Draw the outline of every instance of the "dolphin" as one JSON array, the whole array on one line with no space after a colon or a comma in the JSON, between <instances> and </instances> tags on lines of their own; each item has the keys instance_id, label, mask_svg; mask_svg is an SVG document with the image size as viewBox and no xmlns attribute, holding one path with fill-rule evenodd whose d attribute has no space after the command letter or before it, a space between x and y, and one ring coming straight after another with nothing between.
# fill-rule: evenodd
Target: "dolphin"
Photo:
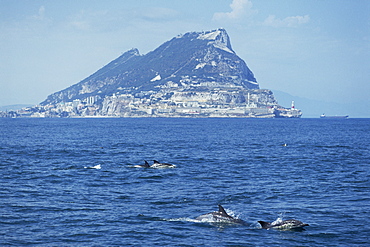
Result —
<instances>
[{"instance_id":1,"label":"dolphin","mask_svg":"<svg viewBox=\"0 0 370 247\"><path fill-rule=\"evenodd\" d=\"M241 220L242 219L235 218L227 214L224 208L220 205L218 205L218 211L216 211L201 215L196 218L196 220L200 221L209 222L216 222L233 223L246 225L245 221Z\"/></svg>"},{"instance_id":2,"label":"dolphin","mask_svg":"<svg viewBox=\"0 0 370 247\"><path fill-rule=\"evenodd\" d=\"M99 164L91 167L85 167L83 168L94 169L101 169L101 165Z\"/></svg>"},{"instance_id":3,"label":"dolphin","mask_svg":"<svg viewBox=\"0 0 370 247\"><path fill-rule=\"evenodd\" d=\"M153 162L154 162L152 166L149 167L154 168L174 168L177 166L172 164L166 163L161 163L156 160L153 160Z\"/></svg>"},{"instance_id":4,"label":"dolphin","mask_svg":"<svg viewBox=\"0 0 370 247\"><path fill-rule=\"evenodd\" d=\"M149 163L145 160L143 161L146 162L142 165L136 165L132 167L141 168L149 168L150 167Z\"/></svg>"},{"instance_id":5,"label":"dolphin","mask_svg":"<svg viewBox=\"0 0 370 247\"><path fill-rule=\"evenodd\" d=\"M272 229L289 230L304 230L304 229L305 226L309 226L309 224L306 224L298 220L292 219L288 219L290 220L279 220L271 223L263 221L258 221L258 222L264 230L265 229L269 229L274 228Z\"/></svg>"}]
</instances>

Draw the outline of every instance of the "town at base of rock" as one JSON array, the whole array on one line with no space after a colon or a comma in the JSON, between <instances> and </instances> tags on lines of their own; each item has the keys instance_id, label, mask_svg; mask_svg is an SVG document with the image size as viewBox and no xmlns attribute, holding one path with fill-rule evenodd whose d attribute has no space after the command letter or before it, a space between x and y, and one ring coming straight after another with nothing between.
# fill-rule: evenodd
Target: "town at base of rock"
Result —
<instances>
[{"instance_id":1,"label":"town at base of rock","mask_svg":"<svg viewBox=\"0 0 370 247\"><path fill-rule=\"evenodd\" d=\"M232 49L229 37L223 28L205 32L192 32L177 36L163 44L153 51L141 56L137 49L131 49L96 72L82 81L63 90L49 95L46 100L38 105L15 111L0 112L0 117L210 117L283 118L294 118L301 117L302 112L294 107L294 102L290 108L279 106L271 90L261 89L252 72L241 58Z\"/></svg>"}]
</instances>

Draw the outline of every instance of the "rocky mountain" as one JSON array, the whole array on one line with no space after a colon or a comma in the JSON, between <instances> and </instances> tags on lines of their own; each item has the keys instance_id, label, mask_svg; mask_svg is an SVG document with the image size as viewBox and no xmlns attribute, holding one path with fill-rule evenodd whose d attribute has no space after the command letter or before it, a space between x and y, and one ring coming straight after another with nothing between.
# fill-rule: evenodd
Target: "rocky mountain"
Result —
<instances>
[{"instance_id":1,"label":"rocky mountain","mask_svg":"<svg viewBox=\"0 0 370 247\"><path fill-rule=\"evenodd\" d=\"M152 51L142 56L137 49L131 49L82 81L63 90L50 95L38 106L24 110L19 114L40 117L141 117L153 117L157 116L170 117L209 117L268 117L283 116L288 112L278 112L283 108L278 105L271 91L266 89L260 89L255 77L244 61L233 51L228 34L224 28L205 32L190 32L173 38Z\"/></svg>"},{"instance_id":2,"label":"rocky mountain","mask_svg":"<svg viewBox=\"0 0 370 247\"><path fill-rule=\"evenodd\" d=\"M52 104L71 101L75 99L83 99L92 95L98 95L102 97L119 93L136 92L153 90L158 91L158 85L175 84L180 85L189 84L189 78L199 83L216 82L222 84L228 84L240 86L247 89L259 89L258 84L253 74L244 61L236 55L231 46L229 37L224 29L220 29L208 32L192 32L180 35L163 44L153 51L141 56L137 48L128 51L87 78L76 84L66 89L49 96L41 105Z\"/></svg>"}]
</instances>

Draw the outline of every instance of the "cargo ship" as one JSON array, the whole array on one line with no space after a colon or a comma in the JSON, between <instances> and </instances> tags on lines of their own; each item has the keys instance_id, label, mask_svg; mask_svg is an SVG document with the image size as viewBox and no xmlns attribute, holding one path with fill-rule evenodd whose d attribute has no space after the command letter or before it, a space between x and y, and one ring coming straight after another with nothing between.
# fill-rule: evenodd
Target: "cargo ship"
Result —
<instances>
[{"instance_id":1,"label":"cargo ship","mask_svg":"<svg viewBox=\"0 0 370 247\"><path fill-rule=\"evenodd\" d=\"M345 119L349 117L348 115L338 116L339 115L333 116L327 116L324 114L323 114L319 116L321 117L319 118L333 119Z\"/></svg>"}]
</instances>

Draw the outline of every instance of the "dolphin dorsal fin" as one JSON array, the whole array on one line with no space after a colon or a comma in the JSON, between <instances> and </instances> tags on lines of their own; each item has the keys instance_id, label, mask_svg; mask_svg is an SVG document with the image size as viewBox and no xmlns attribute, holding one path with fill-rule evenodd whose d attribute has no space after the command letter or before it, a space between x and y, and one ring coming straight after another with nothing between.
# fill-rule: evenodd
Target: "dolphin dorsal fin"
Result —
<instances>
[{"instance_id":1,"label":"dolphin dorsal fin","mask_svg":"<svg viewBox=\"0 0 370 247\"><path fill-rule=\"evenodd\" d=\"M221 215L229 217L232 217L228 215L223 207L219 204L218 206L219 208L219 213L221 213Z\"/></svg>"},{"instance_id":2,"label":"dolphin dorsal fin","mask_svg":"<svg viewBox=\"0 0 370 247\"><path fill-rule=\"evenodd\" d=\"M156 164L160 164L161 163L156 160L154 160L152 161Z\"/></svg>"},{"instance_id":3,"label":"dolphin dorsal fin","mask_svg":"<svg viewBox=\"0 0 370 247\"><path fill-rule=\"evenodd\" d=\"M271 224L268 222L262 221L258 221L258 222L261 226L263 229L268 229L269 228Z\"/></svg>"},{"instance_id":4,"label":"dolphin dorsal fin","mask_svg":"<svg viewBox=\"0 0 370 247\"><path fill-rule=\"evenodd\" d=\"M145 160L144 159L145 163L144 167L150 167L149 163Z\"/></svg>"}]
</instances>

